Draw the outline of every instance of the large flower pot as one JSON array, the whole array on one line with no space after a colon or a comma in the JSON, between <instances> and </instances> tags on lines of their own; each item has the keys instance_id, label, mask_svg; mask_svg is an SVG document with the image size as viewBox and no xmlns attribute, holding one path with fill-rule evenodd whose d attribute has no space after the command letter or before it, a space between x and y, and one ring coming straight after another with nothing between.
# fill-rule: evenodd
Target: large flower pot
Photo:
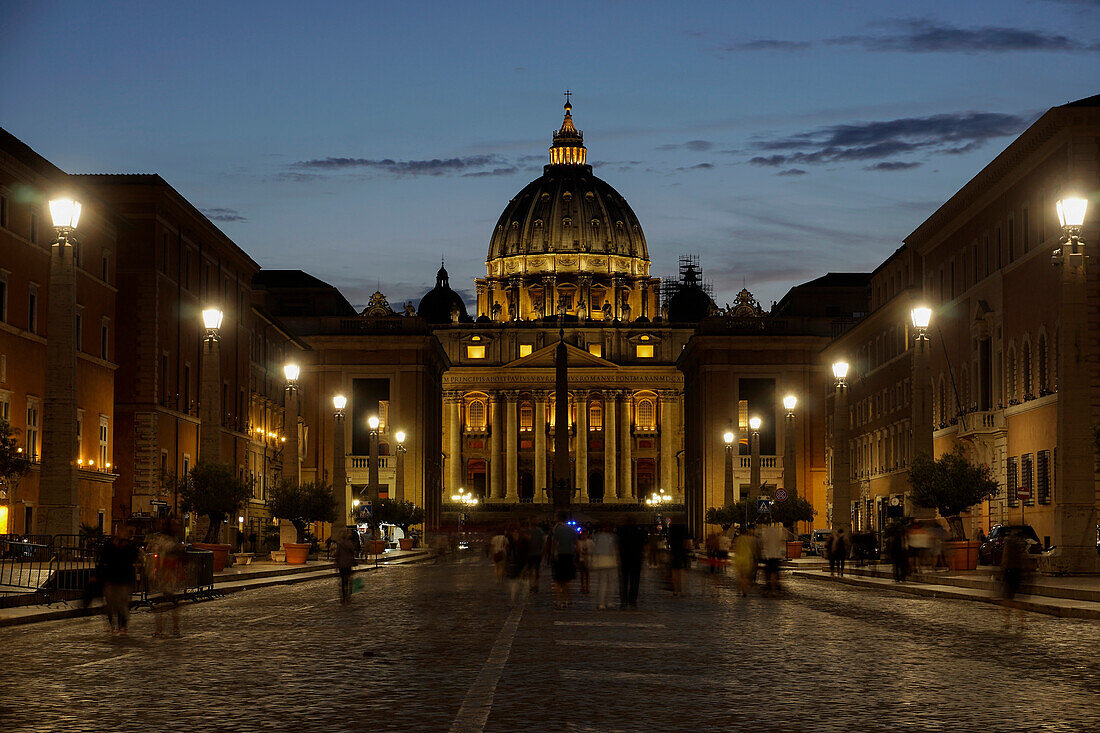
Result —
<instances>
[{"instance_id":1,"label":"large flower pot","mask_svg":"<svg viewBox=\"0 0 1100 733\"><path fill-rule=\"evenodd\" d=\"M414 542L413 538L401 538L398 540L400 549L403 550L412 550L413 548Z\"/></svg>"},{"instance_id":2,"label":"large flower pot","mask_svg":"<svg viewBox=\"0 0 1100 733\"><path fill-rule=\"evenodd\" d=\"M311 546L310 543L284 543L283 546L286 553L286 560L287 564L306 564Z\"/></svg>"},{"instance_id":3,"label":"large flower pot","mask_svg":"<svg viewBox=\"0 0 1100 733\"><path fill-rule=\"evenodd\" d=\"M974 570L978 563L978 550L980 543L976 541L950 541L944 543L944 553L946 562L951 570Z\"/></svg>"},{"instance_id":4,"label":"large flower pot","mask_svg":"<svg viewBox=\"0 0 1100 733\"><path fill-rule=\"evenodd\" d=\"M372 540L367 543L367 553L371 555L379 555L383 554L386 548L386 542L383 540Z\"/></svg>"},{"instance_id":5,"label":"large flower pot","mask_svg":"<svg viewBox=\"0 0 1100 733\"><path fill-rule=\"evenodd\" d=\"M213 554L214 572L221 572L226 566L229 552L232 546L228 544L198 543L192 543L192 546L197 549L211 551Z\"/></svg>"},{"instance_id":6,"label":"large flower pot","mask_svg":"<svg viewBox=\"0 0 1100 733\"><path fill-rule=\"evenodd\" d=\"M802 553L802 541L786 541L787 559L797 559L801 557Z\"/></svg>"}]
</instances>

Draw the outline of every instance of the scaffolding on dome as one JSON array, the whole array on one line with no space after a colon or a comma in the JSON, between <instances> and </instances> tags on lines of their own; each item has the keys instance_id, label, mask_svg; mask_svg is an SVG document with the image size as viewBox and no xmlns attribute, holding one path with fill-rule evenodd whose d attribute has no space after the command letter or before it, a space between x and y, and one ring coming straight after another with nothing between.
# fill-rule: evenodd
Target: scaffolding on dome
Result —
<instances>
[{"instance_id":1,"label":"scaffolding on dome","mask_svg":"<svg viewBox=\"0 0 1100 733\"><path fill-rule=\"evenodd\" d=\"M699 254L680 254L678 261L678 276L662 278L660 294L662 306L670 301L672 297L684 287L689 286L698 286L713 300L714 295L712 282L703 280Z\"/></svg>"}]
</instances>

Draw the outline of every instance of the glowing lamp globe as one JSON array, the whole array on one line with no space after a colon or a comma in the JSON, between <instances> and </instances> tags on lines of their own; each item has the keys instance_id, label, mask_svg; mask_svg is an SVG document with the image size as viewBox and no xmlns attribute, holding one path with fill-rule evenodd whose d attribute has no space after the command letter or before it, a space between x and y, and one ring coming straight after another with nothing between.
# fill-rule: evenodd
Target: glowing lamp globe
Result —
<instances>
[{"instance_id":1,"label":"glowing lamp globe","mask_svg":"<svg viewBox=\"0 0 1100 733\"><path fill-rule=\"evenodd\" d=\"M368 419L368 425L371 430L377 430L380 422L378 416L370 416Z\"/></svg>"},{"instance_id":2,"label":"glowing lamp globe","mask_svg":"<svg viewBox=\"0 0 1100 733\"><path fill-rule=\"evenodd\" d=\"M204 327L209 330L216 330L220 328L223 318L223 312L216 308L207 308L202 311L202 316Z\"/></svg>"},{"instance_id":3,"label":"glowing lamp globe","mask_svg":"<svg viewBox=\"0 0 1100 733\"><path fill-rule=\"evenodd\" d=\"M839 380L846 378L848 372L849 366L847 362L839 361L832 364L832 371L835 378Z\"/></svg>"},{"instance_id":4,"label":"glowing lamp globe","mask_svg":"<svg viewBox=\"0 0 1100 733\"><path fill-rule=\"evenodd\" d=\"M1088 204L1087 199L1075 197L1068 197L1057 201L1056 206L1057 213L1061 227L1080 227L1083 225Z\"/></svg>"},{"instance_id":5,"label":"glowing lamp globe","mask_svg":"<svg viewBox=\"0 0 1100 733\"><path fill-rule=\"evenodd\" d=\"M287 380L292 382L298 379L300 372L300 368L297 364L289 363L284 366L284 374Z\"/></svg>"},{"instance_id":6,"label":"glowing lamp globe","mask_svg":"<svg viewBox=\"0 0 1100 733\"><path fill-rule=\"evenodd\" d=\"M913 326L918 329L926 329L929 325L932 313L931 308L921 306L911 309L911 318Z\"/></svg>"},{"instance_id":7,"label":"glowing lamp globe","mask_svg":"<svg viewBox=\"0 0 1100 733\"><path fill-rule=\"evenodd\" d=\"M723 439L726 445L730 445L733 443L735 436L732 431L726 431L723 435Z\"/></svg>"},{"instance_id":8,"label":"glowing lamp globe","mask_svg":"<svg viewBox=\"0 0 1100 733\"><path fill-rule=\"evenodd\" d=\"M337 395L333 397L333 405L336 410L342 410L346 407L347 401L346 396L342 395Z\"/></svg>"},{"instance_id":9,"label":"glowing lamp globe","mask_svg":"<svg viewBox=\"0 0 1100 733\"><path fill-rule=\"evenodd\" d=\"M749 425L751 430L755 431L759 430L762 423L761 418L753 416L749 420Z\"/></svg>"},{"instance_id":10,"label":"glowing lamp globe","mask_svg":"<svg viewBox=\"0 0 1100 733\"><path fill-rule=\"evenodd\" d=\"M82 207L80 203L72 199L63 198L49 201L49 206L54 227L76 229L81 213Z\"/></svg>"},{"instance_id":11,"label":"glowing lamp globe","mask_svg":"<svg viewBox=\"0 0 1100 733\"><path fill-rule=\"evenodd\" d=\"M404 431L396 431L395 437L398 443L402 443L405 441L406 435Z\"/></svg>"},{"instance_id":12,"label":"glowing lamp globe","mask_svg":"<svg viewBox=\"0 0 1100 733\"><path fill-rule=\"evenodd\" d=\"M790 410L794 410L797 404L797 398L793 395L786 395L783 399L783 404L785 409Z\"/></svg>"}]
</instances>

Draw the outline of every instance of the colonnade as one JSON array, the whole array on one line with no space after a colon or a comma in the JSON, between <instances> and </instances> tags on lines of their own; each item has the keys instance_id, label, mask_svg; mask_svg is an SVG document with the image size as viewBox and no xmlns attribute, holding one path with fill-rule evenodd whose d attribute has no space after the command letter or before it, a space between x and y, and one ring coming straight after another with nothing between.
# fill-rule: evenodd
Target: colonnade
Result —
<instances>
[{"instance_id":1,"label":"colonnade","mask_svg":"<svg viewBox=\"0 0 1100 733\"><path fill-rule=\"evenodd\" d=\"M635 503L646 499L638 493L635 451L638 432L659 440L655 487L676 495L683 489L677 485L677 451L680 444L682 393L678 390L658 390L654 406L656 418L652 426L636 426L634 416L634 390L617 388L596 390L571 390L574 437L572 442L574 501L584 503L592 501L590 474L599 471L603 477L603 503ZM552 390L476 390L488 396L486 429L476 426L476 433L488 433L488 442L486 498L491 501L519 502L521 453L520 440L530 436L533 456L534 503L548 503L549 476L546 468L552 464L552 433L559 427L547 425L553 397ZM462 488L467 489L466 465L468 458L484 456L484 450L465 451L467 391L449 390L444 392L446 482L444 497ZM520 425L520 402L533 402L533 419L529 432ZM601 426L590 425L590 409L595 402L601 406ZM592 440L602 441L602 448L589 451ZM592 453L601 453L603 462L590 461Z\"/></svg>"}]
</instances>

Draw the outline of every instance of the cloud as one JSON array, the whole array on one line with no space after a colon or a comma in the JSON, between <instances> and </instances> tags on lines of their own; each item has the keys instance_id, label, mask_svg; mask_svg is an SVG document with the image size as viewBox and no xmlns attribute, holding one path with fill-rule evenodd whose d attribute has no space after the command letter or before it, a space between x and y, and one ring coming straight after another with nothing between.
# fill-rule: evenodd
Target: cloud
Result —
<instances>
[{"instance_id":1,"label":"cloud","mask_svg":"<svg viewBox=\"0 0 1100 733\"><path fill-rule=\"evenodd\" d=\"M506 167L496 168L491 170L472 172L462 174L462 177L485 177L506 175L510 175L517 172L518 168L511 166Z\"/></svg>"},{"instance_id":2,"label":"cloud","mask_svg":"<svg viewBox=\"0 0 1100 733\"><path fill-rule=\"evenodd\" d=\"M784 176L797 176L806 175L807 171L797 168L791 168L779 172L775 175Z\"/></svg>"},{"instance_id":3,"label":"cloud","mask_svg":"<svg viewBox=\"0 0 1100 733\"><path fill-rule=\"evenodd\" d=\"M212 221L223 222L246 222L249 220L242 215L237 210L229 208L208 208L200 210Z\"/></svg>"},{"instance_id":4,"label":"cloud","mask_svg":"<svg viewBox=\"0 0 1100 733\"><path fill-rule=\"evenodd\" d=\"M492 154L422 160L397 160L389 158L377 159L338 157L329 157L295 162L288 167L293 169L318 172L371 171L397 176L438 176L454 174L468 174L473 169L493 167L487 172L510 165L509 161L498 155Z\"/></svg>"},{"instance_id":5,"label":"cloud","mask_svg":"<svg viewBox=\"0 0 1100 733\"><path fill-rule=\"evenodd\" d=\"M825 44L859 46L869 51L918 53L941 52L987 53L1033 51L1082 51L1098 49L1096 45L1079 43L1068 36L1030 29L995 26L987 26L966 28L953 26L927 19L908 19L887 22L882 25L895 31L881 34L861 34L837 37L826 40Z\"/></svg>"},{"instance_id":6,"label":"cloud","mask_svg":"<svg viewBox=\"0 0 1100 733\"><path fill-rule=\"evenodd\" d=\"M1026 126L1027 120L1019 115L985 112L963 112L928 116L834 125L783 137L756 141L752 146L762 153L749 159L751 164L768 167L780 167L794 164L805 165L886 159L903 153L922 152L957 154L976 149L992 139L1016 135Z\"/></svg>"},{"instance_id":7,"label":"cloud","mask_svg":"<svg viewBox=\"0 0 1100 733\"><path fill-rule=\"evenodd\" d=\"M728 52L743 51L777 51L786 52L807 50L812 44L808 41L796 41L777 39L756 39L746 42L726 44L721 46L721 50Z\"/></svg>"},{"instance_id":8,"label":"cloud","mask_svg":"<svg viewBox=\"0 0 1100 733\"><path fill-rule=\"evenodd\" d=\"M918 162L892 161L882 161L865 167L865 170L878 171L897 171L913 169L922 165L922 163Z\"/></svg>"},{"instance_id":9,"label":"cloud","mask_svg":"<svg viewBox=\"0 0 1100 733\"><path fill-rule=\"evenodd\" d=\"M663 151L680 150L682 149L700 152L711 150L715 145L713 142L705 140L692 140L682 143L673 143L660 145L655 149Z\"/></svg>"}]
</instances>

